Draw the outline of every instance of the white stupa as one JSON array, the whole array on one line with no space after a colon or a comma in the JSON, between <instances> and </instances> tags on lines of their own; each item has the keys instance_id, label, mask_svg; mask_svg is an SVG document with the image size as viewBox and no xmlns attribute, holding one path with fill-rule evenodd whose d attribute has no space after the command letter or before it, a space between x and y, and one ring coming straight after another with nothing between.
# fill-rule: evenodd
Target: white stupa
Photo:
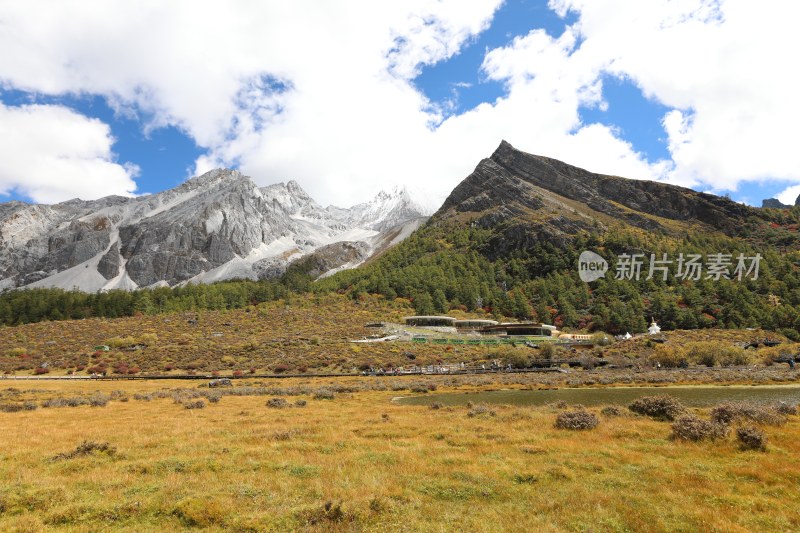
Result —
<instances>
[{"instance_id":1,"label":"white stupa","mask_svg":"<svg viewBox=\"0 0 800 533\"><path fill-rule=\"evenodd\" d=\"M651 318L651 323L648 329L648 334L651 335L655 335L660 333L661 329L655 321L654 318Z\"/></svg>"}]
</instances>

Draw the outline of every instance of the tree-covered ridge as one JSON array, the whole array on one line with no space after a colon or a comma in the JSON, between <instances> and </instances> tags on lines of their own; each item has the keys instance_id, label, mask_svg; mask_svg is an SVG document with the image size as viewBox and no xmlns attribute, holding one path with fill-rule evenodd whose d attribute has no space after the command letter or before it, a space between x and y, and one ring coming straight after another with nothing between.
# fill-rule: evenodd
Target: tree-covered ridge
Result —
<instances>
[{"instance_id":1,"label":"tree-covered ridge","mask_svg":"<svg viewBox=\"0 0 800 533\"><path fill-rule=\"evenodd\" d=\"M118 290L94 293L56 289L33 289L8 291L0 295L0 324L15 325L46 320L79 319L93 317L104 317L113 318L145 314L186 311L236 309L266 301L287 298L288 290L284 284L276 282L229 281L208 285L187 285L183 287L144 289L131 292Z\"/></svg>"},{"instance_id":2,"label":"tree-covered ridge","mask_svg":"<svg viewBox=\"0 0 800 533\"><path fill-rule=\"evenodd\" d=\"M529 248L518 247L506 256L492 260L486 258L487 245L502 228L482 229L472 224L462 225L448 224L439 218L373 263L358 270L343 272L313 285L316 291L349 291L356 297L362 293L379 293L391 298L399 296L411 299L419 314L442 313L454 308L552 323L560 327L606 331L617 333L645 331L648 317L653 316L666 329L761 327L780 331L796 339L800 324L800 254L781 252L771 246L759 246L746 240L717 235L685 234L681 236L662 235L620 225L605 232L588 232L574 237L568 246L558 247L544 240ZM657 275L648 281L646 265L640 279L615 279L617 255L634 253L676 259L679 255L700 254L704 259L713 254L730 254L734 263L739 253L749 258L761 254L758 280L746 275L741 279L708 279L705 270L700 280L677 279L674 264L666 282ZM594 250L612 265L605 278L588 284L580 280L577 269L578 257L582 250Z\"/></svg>"}]
</instances>

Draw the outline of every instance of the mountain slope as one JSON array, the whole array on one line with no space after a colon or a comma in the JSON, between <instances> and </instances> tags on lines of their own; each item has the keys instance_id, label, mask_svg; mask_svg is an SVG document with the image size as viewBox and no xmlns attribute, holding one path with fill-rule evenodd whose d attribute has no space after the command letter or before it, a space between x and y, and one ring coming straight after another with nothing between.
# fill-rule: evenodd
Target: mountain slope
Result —
<instances>
[{"instance_id":1,"label":"mountain slope","mask_svg":"<svg viewBox=\"0 0 800 533\"><path fill-rule=\"evenodd\" d=\"M347 263L358 264L380 248L382 233L427 215L401 191L392 194L380 193L373 201L347 209L320 206L294 181L259 188L247 177L236 171L218 169L191 179L175 188L158 194L136 198L109 197L90 202L75 200L51 206L12 202L0 205L0 289L20 286L76 288L91 292L116 288L131 289L161 284L172 285L189 282L211 282L234 278L254 279L279 276L291 261L335 243L348 242L358 243L363 256L356 263L350 258ZM332 270L343 266L329 261Z\"/></svg>"},{"instance_id":2,"label":"mountain slope","mask_svg":"<svg viewBox=\"0 0 800 533\"><path fill-rule=\"evenodd\" d=\"M706 327L772 327L796 336L800 323L800 210L763 210L673 185L597 174L549 158L523 153L504 141L490 158L484 159L453 191L436 214L415 234L358 270L340 273L318 283L318 290L345 290L411 298L419 314L440 313L456 308L552 323L562 327L585 328L619 333L643 331L652 315L667 329ZM732 257L761 255L759 279L678 279L679 254L700 254L704 261L721 252ZM609 263L611 271L603 278L589 285L578 278L578 257L584 249L596 252ZM641 279L615 279L615 268L619 254L644 254ZM651 253L660 259L665 253L671 261L667 280L647 278Z\"/></svg>"}]
</instances>

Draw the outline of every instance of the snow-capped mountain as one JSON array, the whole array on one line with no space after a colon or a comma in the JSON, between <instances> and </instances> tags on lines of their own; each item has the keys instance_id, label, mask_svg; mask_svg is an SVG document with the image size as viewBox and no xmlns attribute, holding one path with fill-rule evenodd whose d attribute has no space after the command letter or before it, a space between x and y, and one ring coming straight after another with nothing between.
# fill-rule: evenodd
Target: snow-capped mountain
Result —
<instances>
[{"instance_id":1,"label":"snow-capped mountain","mask_svg":"<svg viewBox=\"0 0 800 533\"><path fill-rule=\"evenodd\" d=\"M416 198L404 187L397 186L390 192L380 192L372 201L356 205L351 208L347 219L353 226L366 227L378 231L384 231L396 226L408 220L418 217L420 213L432 214L436 209L436 207L431 208Z\"/></svg>"},{"instance_id":2,"label":"snow-capped mountain","mask_svg":"<svg viewBox=\"0 0 800 533\"><path fill-rule=\"evenodd\" d=\"M322 208L294 180L260 188L249 178L236 171L217 169L189 180L174 189L138 198L108 197L93 201L72 200L54 205L34 205L16 201L0 204L0 289L18 287L58 287L88 291L122 289L193 282L211 282L234 278L256 279L279 276L289 263L323 248L325 270L321 275L360 264L375 253L403 239L434 211L415 202L404 188L377 195L373 200L347 209L330 206Z\"/></svg>"}]
</instances>

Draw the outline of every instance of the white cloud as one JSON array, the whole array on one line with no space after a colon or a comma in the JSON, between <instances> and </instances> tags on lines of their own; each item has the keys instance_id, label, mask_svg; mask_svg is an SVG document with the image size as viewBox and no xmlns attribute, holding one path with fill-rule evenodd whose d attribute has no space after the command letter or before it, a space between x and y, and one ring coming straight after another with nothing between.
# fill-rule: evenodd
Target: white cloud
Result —
<instances>
[{"instance_id":1,"label":"white cloud","mask_svg":"<svg viewBox=\"0 0 800 533\"><path fill-rule=\"evenodd\" d=\"M78 197L86 199L113 194L132 194L136 187L132 177L137 171L136 167L121 165L114 162L111 147L113 140L108 126L97 120L87 118L61 106L33 105L18 107L7 107L0 103L0 193L7 194L12 190L16 190L38 202L52 203Z\"/></svg>"},{"instance_id":2,"label":"white cloud","mask_svg":"<svg viewBox=\"0 0 800 533\"><path fill-rule=\"evenodd\" d=\"M787 188L777 195L776 194L776 198L784 204L787 205L793 206L798 199L800 199L800 184L798 184Z\"/></svg>"},{"instance_id":3,"label":"white cloud","mask_svg":"<svg viewBox=\"0 0 800 533\"><path fill-rule=\"evenodd\" d=\"M790 66L792 50L800 49L800 36L793 27L800 13L800 3L780 0L753 2L745 0L551 0L551 5L561 10L572 9L581 15L577 28L584 40L580 48L606 60L608 72L630 78L649 96L674 109L664 119L674 166L669 175L670 181L734 190L741 181L766 178L778 180L795 179L800 175L800 152L793 147L796 125L800 117L800 101L795 94L800 81L798 70Z\"/></svg>"},{"instance_id":4,"label":"white cloud","mask_svg":"<svg viewBox=\"0 0 800 533\"><path fill-rule=\"evenodd\" d=\"M422 65L446 59L488 24L501 0L482 0L473 2L418 0L400 2L364 0L335 3L303 1L201 3L193 0L174 1L64 2L35 1L3 4L0 8L0 82L15 88L49 94L89 93L106 95L121 108L129 108L153 116L151 126L176 124L210 152L197 163L198 169L235 163L263 183L295 177L317 196L342 203L368 197L385 183L431 178L417 175L422 165L407 164L430 138L430 125L441 119L409 81ZM278 93L261 83L265 76L284 81L290 90Z\"/></svg>"},{"instance_id":5,"label":"white cloud","mask_svg":"<svg viewBox=\"0 0 800 533\"><path fill-rule=\"evenodd\" d=\"M150 128L170 124L182 129L209 152L196 162L196 171L236 164L263 184L295 178L318 199L345 205L360 201L397 182L422 187L442 198L504 139L524 150L565 160L595 171L717 189L734 188L742 180L767 179L795 180L800 174L800 154L791 143L800 118L800 100L793 95L800 80L788 57L800 46L794 27L800 4L777 0L754 2L746 0L550 0L553 9L578 13L578 23L557 39L540 30L519 37L504 47L487 51L482 74L506 85L504 97L447 119L411 82L422 66L449 59L487 27L501 0L440 0L318 2L313 0L209 3L187 0L167 2L126 0L66 2L31 0L0 4L0 82L8 87L48 94L85 93L105 95L118 109L150 117ZM604 107L602 79L609 74L632 80L650 97L672 109L663 120L672 160L650 162L609 125L580 123L580 106ZM109 153L108 131L101 160L121 176ZM132 192L129 171L124 180L110 179L119 190Z\"/></svg>"}]
</instances>

